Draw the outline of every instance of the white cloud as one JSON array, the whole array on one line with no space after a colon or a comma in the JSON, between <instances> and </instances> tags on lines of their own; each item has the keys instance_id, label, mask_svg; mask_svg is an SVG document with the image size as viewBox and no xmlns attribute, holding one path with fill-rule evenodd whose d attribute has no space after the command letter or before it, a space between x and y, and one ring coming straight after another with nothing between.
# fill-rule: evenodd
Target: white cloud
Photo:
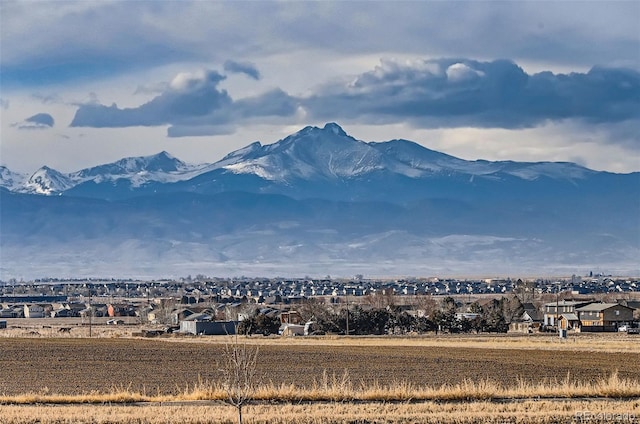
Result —
<instances>
[{"instance_id":1,"label":"white cloud","mask_svg":"<svg viewBox=\"0 0 640 424\"><path fill-rule=\"evenodd\" d=\"M446 70L446 74L449 81L454 82L462 82L477 79L475 78L484 76L484 72L475 70L463 63L456 63L449 66Z\"/></svg>"}]
</instances>

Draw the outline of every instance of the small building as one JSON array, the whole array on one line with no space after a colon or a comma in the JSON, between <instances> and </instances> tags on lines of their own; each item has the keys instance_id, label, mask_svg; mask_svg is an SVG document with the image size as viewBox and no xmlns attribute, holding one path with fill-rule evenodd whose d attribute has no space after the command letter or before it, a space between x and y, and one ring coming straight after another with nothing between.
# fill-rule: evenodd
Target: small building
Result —
<instances>
[{"instance_id":1,"label":"small building","mask_svg":"<svg viewBox=\"0 0 640 424\"><path fill-rule=\"evenodd\" d=\"M578 331L580 328L580 321L578 316L574 313L563 313L558 317L559 325L561 330L574 330Z\"/></svg>"},{"instance_id":2,"label":"small building","mask_svg":"<svg viewBox=\"0 0 640 424\"><path fill-rule=\"evenodd\" d=\"M3 320L0 320L0 329L6 329L7 327L7 321Z\"/></svg>"},{"instance_id":3,"label":"small building","mask_svg":"<svg viewBox=\"0 0 640 424\"><path fill-rule=\"evenodd\" d=\"M283 311L280 315L280 320L281 324L300 324L302 323L302 319L300 315L297 311Z\"/></svg>"},{"instance_id":4,"label":"small building","mask_svg":"<svg viewBox=\"0 0 640 424\"><path fill-rule=\"evenodd\" d=\"M580 307L576 309L581 325L581 332L613 332L617 331L619 326L633 322L633 313L634 309L617 303L593 303Z\"/></svg>"},{"instance_id":5,"label":"small building","mask_svg":"<svg viewBox=\"0 0 640 424\"><path fill-rule=\"evenodd\" d=\"M279 329L279 334L286 337L301 336L305 335L305 325L297 324L293 324L283 323Z\"/></svg>"}]
</instances>

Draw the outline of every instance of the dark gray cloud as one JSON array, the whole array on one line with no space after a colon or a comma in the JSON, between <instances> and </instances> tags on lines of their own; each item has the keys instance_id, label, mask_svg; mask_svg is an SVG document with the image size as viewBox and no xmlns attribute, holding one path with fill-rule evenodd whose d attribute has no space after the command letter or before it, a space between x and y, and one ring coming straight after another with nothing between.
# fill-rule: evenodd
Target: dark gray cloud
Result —
<instances>
[{"instance_id":1,"label":"dark gray cloud","mask_svg":"<svg viewBox=\"0 0 640 424\"><path fill-rule=\"evenodd\" d=\"M50 114L46 113L39 113L37 114L32 116L24 120L28 122L36 124L43 125L50 127L54 127L54 119Z\"/></svg>"},{"instance_id":2,"label":"dark gray cloud","mask_svg":"<svg viewBox=\"0 0 640 424\"><path fill-rule=\"evenodd\" d=\"M514 62L503 60L485 62L463 59L441 59L402 64L392 61L384 61L374 70L358 76L351 84L344 86L328 85L303 101L303 105L311 116L321 120L350 119L363 123L411 122L414 126L426 128L457 127L506 128L510 129L538 126L547 121L578 119L593 123L617 122L640 119L640 73L633 70L596 67L585 73L557 74L546 72L529 75Z\"/></svg>"},{"instance_id":3,"label":"dark gray cloud","mask_svg":"<svg viewBox=\"0 0 640 424\"><path fill-rule=\"evenodd\" d=\"M448 128L463 127L516 129L539 126L549 121L578 120L594 124L608 124L640 120L640 73L629 69L593 67L588 73L555 74L548 72L528 74L514 62L503 60L484 62L466 59L440 59L403 63L384 61L372 71L360 75L347 85L333 83L318 88L314 94L304 98L296 98L277 88L257 96L235 100L217 86L225 77L215 71L204 71L194 74L178 74L162 94L136 108L119 109L116 105L107 106L96 103L80 105L70 126L114 127L171 125L170 136L225 134L236 124L260 117L289 117L292 121L300 105L313 120L374 124L407 122L418 128Z\"/></svg>"},{"instance_id":4,"label":"dark gray cloud","mask_svg":"<svg viewBox=\"0 0 640 424\"><path fill-rule=\"evenodd\" d=\"M189 135L215 135L232 133L231 128L240 121L254 117L275 116L288 116L294 114L297 106L297 101L281 90L274 90L255 97L234 101L225 90L220 89L218 85L225 77L212 69L191 74L187 73L178 74L161 94L146 103L134 108L120 108L115 104L108 106L93 102L80 105L71 123L71 127L94 127L98 128L113 127L148 126L171 125L167 135L175 137Z\"/></svg>"},{"instance_id":5,"label":"dark gray cloud","mask_svg":"<svg viewBox=\"0 0 640 424\"><path fill-rule=\"evenodd\" d=\"M36 10L27 2L2 2L1 19L3 50L0 66L4 84L37 85L60 82L76 82L80 79L108 77L115 74L180 62L219 63L230 57L254 60L295 51L322 50L336 55L373 54L402 54L490 58L507 57L521 62L558 65L567 68L584 67L596 64L622 64L640 69L638 26L640 1L620 1L546 2L544 6L532 1L506 2L406 2L400 7L394 2L315 2L302 5L295 2L64 2L64 8L57 2L41 2Z\"/></svg>"},{"instance_id":6,"label":"dark gray cloud","mask_svg":"<svg viewBox=\"0 0 640 424\"><path fill-rule=\"evenodd\" d=\"M260 80L261 76L259 71L255 65L249 62L240 62L228 60L224 64L224 70L228 73L240 73L245 75L255 80Z\"/></svg>"},{"instance_id":7,"label":"dark gray cloud","mask_svg":"<svg viewBox=\"0 0 640 424\"><path fill-rule=\"evenodd\" d=\"M39 113L34 115L27 118L22 122L17 123L12 125L20 129L24 129L28 130L35 129L43 129L52 128L55 122L53 117L47 113Z\"/></svg>"},{"instance_id":8,"label":"dark gray cloud","mask_svg":"<svg viewBox=\"0 0 640 424\"><path fill-rule=\"evenodd\" d=\"M34 115L29 117L22 122L17 124L17 127L22 130L37 130L49 128L52 128L55 122L52 116L47 113L37 113Z\"/></svg>"},{"instance_id":9,"label":"dark gray cloud","mask_svg":"<svg viewBox=\"0 0 640 424\"><path fill-rule=\"evenodd\" d=\"M220 90L217 86L225 77L215 71L203 71L197 74L180 74L175 77L166 91L139 107L121 109L115 104L108 106L97 103L84 104L79 107L71 123L71 127L119 127L142 126L156 126L183 122L205 116L215 115L219 111L223 110L233 102L225 90Z\"/></svg>"}]
</instances>

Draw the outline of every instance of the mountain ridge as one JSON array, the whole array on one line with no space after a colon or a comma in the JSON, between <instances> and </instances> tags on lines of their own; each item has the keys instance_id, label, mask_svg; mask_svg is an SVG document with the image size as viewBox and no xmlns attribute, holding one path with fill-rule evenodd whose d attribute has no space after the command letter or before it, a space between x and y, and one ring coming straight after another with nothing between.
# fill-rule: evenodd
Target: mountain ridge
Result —
<instances>
[{"instance_id":1,"label":"mountain ridge","mask_svg":"<svg viewBox=\"0 0 640 424\"><path fill-rule=\"evenodd\" d=\"M283 275L287 274L354 275L461 275L465 274L514 275L576 274L597 268L640 274L640 172L623 174L594 171L569 162L468 161L422 147L412 141L364 142L347 135L337 124L306 128L271 144L252 143L211 164L189 165L165 152L149 156L130 158L64 175L44 166L31 177L33 190L26 190L16 182L25 177L0 167L0 253L0 279L18 276L71 275L161 276L200 273L207 275Z\"/></svg>"},{"instance_id":2,"label":"mountain ridge","mask_svg":"<svg viewBox=\"0 0 640 424\"><path fill-rule=\"evenodd\" d=\"M365 178L373 180L396 179L414 186L416 181L426 184L433 179L453 178L473 184L475 179L494 180L517 178L524 181L532 181L543 178L574 184L595 175L631 175L592 170L570 162L533 162L466 160L427 148L413 141L398 139L380 142L363 142L349 135L336 123L327 123L323 128L308 126L295 133L273 143L264 145L257 141L229 153L216 163L190 165L164 151L149 156L127 157L114 162L95 166L64 174L47 167L41 168L27 179L3 167L4 171L0 172L0 185L13 191L47 195L66 194L111 199L144 195L151 191L200 191L204 185L236 188L237 184L231 181L234 177L243 175L261 180L254 192L266 191L306 198L315 191L323 192L322 185L331 186L348 185L344 190L367 191L352 187L355 180ZM308 185L307 193L297 192L290 187ZM205 173L213 180L202 185ZM337 198L347 198L342 192Z\"/></svg>"}]
</instances>

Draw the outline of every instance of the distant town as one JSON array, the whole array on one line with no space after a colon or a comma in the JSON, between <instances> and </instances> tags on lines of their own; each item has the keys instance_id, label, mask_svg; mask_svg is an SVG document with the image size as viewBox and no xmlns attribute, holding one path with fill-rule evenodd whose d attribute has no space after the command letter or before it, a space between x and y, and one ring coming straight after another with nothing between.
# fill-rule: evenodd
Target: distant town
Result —
<instances>
[{"instance_id":1,"label":"distant town","mask_svg":"<svg viewBox=\"0 0 640 424\"><path fill-rule=\"evenodd\" d=\"M0 328L7 328L7 319L34 318L78 319L69 321L72 325L103 324L148 326L142 331L146 336L173 332L200 335L240 332L247 334L309 335L330 333L355 335L374 334L399 334L433 332L557 332L566 336L566 332L618 332L637 333L640 307L640 279L592 274L586 277L576 276L554 279L458 279L446 278L367 279L360 275L350 279L326 278L213 278L201 275L172 279L145 281L130 279L68 279L46 278L26 282L14 280L0 281ZM64 327L60 330L69 332L73 327Z\"/></svg>"}]
</instances>

